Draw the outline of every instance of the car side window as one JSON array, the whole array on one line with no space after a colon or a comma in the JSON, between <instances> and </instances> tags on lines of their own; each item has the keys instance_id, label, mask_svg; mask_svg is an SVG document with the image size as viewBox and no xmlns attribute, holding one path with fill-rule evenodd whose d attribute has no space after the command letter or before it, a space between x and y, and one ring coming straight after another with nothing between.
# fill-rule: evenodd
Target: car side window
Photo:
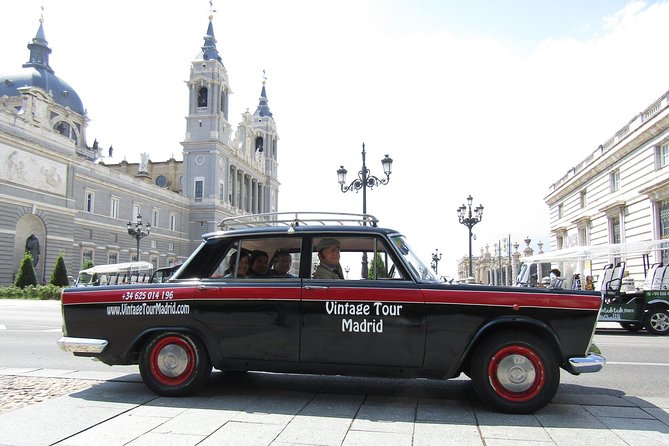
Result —
<instances>
[{"instance_id":1,"label":"car side window","mask_svg":"<svg viewBox=\"0 0 669 446\"><path fill-rule=\"evenodd\" d=\"M301 255L301 237L294 237L251 238L241 239L230 245L230 248L210 277L211 278L242 279L283 279L298 278Z\"/></svg>"},{"instance_id":2,"label":"car side window","mask_svg":"<svg viewBox=\"0 0 669 446\"><path fill-rule=\"evenodd\" d=\"M389 250L381 238L366 236L359 237L347 235L328 235L320 237L314 237L312 245L312 277L316 279L370 280L391 279L405 280L406 278L403 268L399 267L394 253Z\"/></svg>"}]
</instances>

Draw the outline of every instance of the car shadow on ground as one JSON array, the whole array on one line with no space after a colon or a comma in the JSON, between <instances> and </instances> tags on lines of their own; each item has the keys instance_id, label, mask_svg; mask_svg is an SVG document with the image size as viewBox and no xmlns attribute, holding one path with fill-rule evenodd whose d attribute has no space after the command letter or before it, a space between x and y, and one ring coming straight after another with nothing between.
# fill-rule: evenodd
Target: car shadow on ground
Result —
<instances>
[{"instance_id":1,"label":"car shadow on ground","mask_svg":"<svg viewBox=\"0 0 669 446\"><path fill-rule=\"evenodd\" d=\"M212 410L244 417L294 415L345 418L374 422L399 422L436 423L481 426L535 427L565 429L581 428L594 429L620 429L656 432L662 435L669 435L669 411L641 398L628 395L619 390L562 383L553 402L533 415L516 415L497 413L484 406L475 394L469 379L464 376L451 380L369 378L258 372L224 372L214 371L207 383L196 394L186 397L161 397L151 392L132 375L128 378L97 384L88 389L71 394L70 397L96 401L135 405L143 411L173 409L184 411Z\"/></svg>"}]
</instances>

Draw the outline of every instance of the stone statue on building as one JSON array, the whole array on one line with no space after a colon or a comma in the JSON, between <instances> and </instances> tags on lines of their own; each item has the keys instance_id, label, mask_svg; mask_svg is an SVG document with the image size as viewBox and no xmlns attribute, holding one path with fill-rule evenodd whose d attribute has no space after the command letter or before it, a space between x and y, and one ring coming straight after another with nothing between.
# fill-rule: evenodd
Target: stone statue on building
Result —
<instances>
[{"instance_id":1,"label":"stone statue on building","mask_svg":"<svg viewBox=\"0 0 669 446\"><path fill-rule=\"evenodd\" d=\"M25 252L29 252L32 258L33 266L36 266L38 262L40 253L40 248L39 239L32 233L26 240L25 248Z\"/></svg>"},{"instance_id":2,"label":"stone statue on building","mask_svg":"<svg viewBox=\"0 0 669 446\"><path fill-rule=\"evenodd\" d=\"M140 154L141 160L139 166L139 172L142 173L146 173L147 171L149 158L149 154L145 152L144 152Z\"/></svg>"}]
</instances>

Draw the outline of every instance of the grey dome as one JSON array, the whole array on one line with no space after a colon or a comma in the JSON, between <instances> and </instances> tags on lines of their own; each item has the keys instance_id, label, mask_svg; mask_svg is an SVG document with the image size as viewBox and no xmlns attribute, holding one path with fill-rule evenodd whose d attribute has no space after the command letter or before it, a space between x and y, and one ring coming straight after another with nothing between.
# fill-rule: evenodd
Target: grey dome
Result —
<instances>
[{"instance_id":1,"label":"grey dome","mask_svg":"<svg viewBox=\"0 0 669 446\"><path fill-rule=\"evenodd\" d=\"M53 96L53 100L64 107L68 107L73 111L84 116L84 108L81 100L78 95L71 86L54 74L44 69L28 67L22 73L15 75L4 75L0 74L0 97L5 95L10 96L20 96L19 88L24 87L37 87L42 89Z\"/></svg>"},{"instance_id":2,"label":"grey dome","mask_svg":"<svg viewBox=\"0 0 669 446\"><path fill-rule=\"evenodd\" d=\"M48 57L51 51L45 38L41 19L40 25L36 35L28 46L30 53L30 60L23 65L24 71L15 75L0 75L0 97L5 96L15 97L21 95L18 89L22 87L37 87L42 89L53 97L55 102L79 114L84 116L84 109L81 99L71 86L54 74L53 69L49 66Z\"/></svg>"}]
</instances>

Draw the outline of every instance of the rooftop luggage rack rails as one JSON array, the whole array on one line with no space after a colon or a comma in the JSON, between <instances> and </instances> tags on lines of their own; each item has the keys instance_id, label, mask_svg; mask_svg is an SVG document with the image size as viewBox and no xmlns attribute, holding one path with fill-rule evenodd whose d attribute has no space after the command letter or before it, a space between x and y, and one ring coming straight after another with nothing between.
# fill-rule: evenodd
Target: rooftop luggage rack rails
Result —
<instances>
[{"instance_id":1,"label":"rooftop luggage rack rails","mask_svg":"<svg viewBox=\"0 0 669 446\"><path fill-rule=\"evenodd\" d=\"M266 213L245 215L226 218L219 223L219 229L224 230L270 226L286 226L290 230L301 225L355 225L376 227L378 222L377 218L369 214L359 214L324 212L279 212L275 213Z\"/></svg>"}]
</instances>

